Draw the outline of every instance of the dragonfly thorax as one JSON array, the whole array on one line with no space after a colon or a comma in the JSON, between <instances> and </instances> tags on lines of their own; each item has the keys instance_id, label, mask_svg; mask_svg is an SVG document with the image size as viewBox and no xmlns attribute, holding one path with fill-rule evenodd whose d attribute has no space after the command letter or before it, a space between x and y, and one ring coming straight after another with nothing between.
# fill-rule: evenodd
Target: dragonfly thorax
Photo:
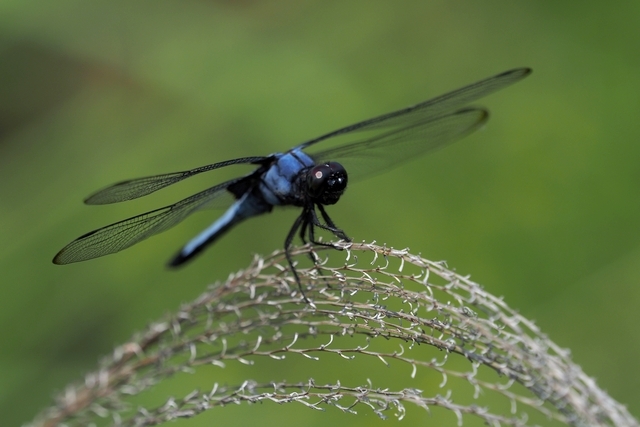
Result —
<instances>
[{"instance_id":1,"label":"dragonfly thorax","mask_svg":"<svg viewBox=\"0 0 640 427\"><path fill-rule=\"evenodd\" d=\"M306 180L307 193L315 202L325 205L331 205L337 203L347 186L348 178L346 170L340 163L334 162L327 162L313 167L307 171Z\"/></svg>"}]
</instances>

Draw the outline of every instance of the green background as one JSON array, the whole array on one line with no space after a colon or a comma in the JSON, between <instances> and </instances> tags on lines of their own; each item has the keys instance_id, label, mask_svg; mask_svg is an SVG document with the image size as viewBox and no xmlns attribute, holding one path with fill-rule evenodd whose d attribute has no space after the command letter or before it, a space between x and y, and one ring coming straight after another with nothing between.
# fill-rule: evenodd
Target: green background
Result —
<instances>
[{"instance_id":1,"label":"green background","mask_svg":"<svg viewBox=\"0 0 640 427\"><path fill-rule=\"evenodd\" d=\"M536 323L560 346L570 348L577 363L616 399L640 417L640 246L640 2L604 2L410 1L277 1L4 1L0 5L0 417L5 425L19 425L50 403L52 394L94 367L97 360L148 323L194 298L209 284L248 264L254 253L268 253L280 247L297 211L284 209L243 224L179 273L165 270L164 263L183 244L219 215L215 210L201 213L173 230L119 254L69 266L54 266L50 259L66 243L89 230L174 201L247 170L243 166L215 172L138 201L103 207L82 206L82 199L96 189L122 179L186 169L231 158L271 153L353 122L415 103L511 68L530 65L535 71L528 79L480 102L492 111L486 128L435 154L365 182L356 183L329 213L353 238L409 248L469 275ZM182 424L195 426L222 420L239 425L253 418L280 413L276 425L307 424L395 425L397 421L347 415L333 409L321 414L304 408L268 405L219 409ZM274 364L274 379L286 378L287 363ZM411 408L417 421L427 416L420 409Z\"/></svg>"}]
</instances>

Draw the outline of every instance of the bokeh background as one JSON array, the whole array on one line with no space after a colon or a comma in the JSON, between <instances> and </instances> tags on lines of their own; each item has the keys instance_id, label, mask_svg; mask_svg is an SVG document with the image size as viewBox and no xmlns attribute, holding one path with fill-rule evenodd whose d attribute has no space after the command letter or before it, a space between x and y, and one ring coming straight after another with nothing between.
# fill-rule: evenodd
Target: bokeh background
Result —
<instances>
[{"instance_id":1,"label":"bokeh background","mask_svg":"<svg viewBox=\"0 0 640 427\"><path fill-rule=\"evenodd\" d=\"M3 0L0 4L0 413L4 425L20 425L50 403L52 394L94 367L98 359L145 325L196 296L209 284L248 264L254 253L268 253L280 247L297 211L283 210L244 223L180 272L167 271L163 265L179 247L219 215L216 211L204 211L172 230L121 253L80 264L56 267L50 260L63 245L91 229L174 201L247 170L241 166L217 171L140 200L112 206L83 206L82 197L117 180L185 169L236 157L268 154L361 119L400 108L514 67L531 66L535 71L528 79L479 102L493 112L487 127L444 150L373 179L352 185L340 203L329 210L335 220L354 238L412 249L467 274L532 319L557 343L572 350L574 360L606 390L640 417L640 30L640 2L605 2L409 1L234 1ZM352 425L396 425L397 421L348 415L331 408L327 413L269 404L217 410L179 425L210 425L214 420L240 425L258 417L263 425L348 423ZM275 364L274 379L304 380L314 375L287 378L287 363ZM225 381L238 383L242 371L220 372ZM428 416L415 407L414 421Z\"/></svg>"}]
</instances>

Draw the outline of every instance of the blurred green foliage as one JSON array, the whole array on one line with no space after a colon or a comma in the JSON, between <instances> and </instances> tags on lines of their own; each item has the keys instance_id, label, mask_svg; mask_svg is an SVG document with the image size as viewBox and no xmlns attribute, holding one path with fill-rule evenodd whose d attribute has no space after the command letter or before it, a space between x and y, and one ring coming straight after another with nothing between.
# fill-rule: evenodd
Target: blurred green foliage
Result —
<instances>
[{"instance_id":1,"label":"blurred green foliage","mask_svg":"<svg viewBox=\"0 0 640 427\"><path fill-rule=\"evenodd\" d=\"M3 296L0 300L0 417L8 426L26 422L50 401L51 394L95 366L96 360L145 324L198 295L204 286L246 265L254 254L280 248L296 211L286 209L245 223L178 273L165 270L164 263L180 246L220 214L214 210L199 214L177 228L117 255L65 267L51 265L51 257L65 244L88 230L169 203L248 169L240 167L221 170L144 199L115 206L86 207L80 201L95 189L122 179L185 169L235 157L269 154L344 125L420 101L516 66L532 66L532 77L481 102L493 112L486 128L445 150L374 179L353 185L339 204L330 209L333 219L357 240L375 240L396 247L408 247L430 259L444 259L537 322L559 345L573 349L574 359L612 395L640 417L640 315L637 308L640 303L640 77L640 3L573 2L486 2L282 1L30 1L4 0L0 5L0 266ZM383 425L374 415L355 417L332 410L321 414L302 408L261 405L212 411L184 425L230 420L236 425L257 416L266 421L278 414L278 425L339 423ZM305 380L309 371L297 372L290 361L273 365L274 379ZM237 382L246 375L239 367L219 370L219 381ZM405 423L427 416L416 408ZM424 377L414 387L426 388Z\"/></svg>"}]
</instances>

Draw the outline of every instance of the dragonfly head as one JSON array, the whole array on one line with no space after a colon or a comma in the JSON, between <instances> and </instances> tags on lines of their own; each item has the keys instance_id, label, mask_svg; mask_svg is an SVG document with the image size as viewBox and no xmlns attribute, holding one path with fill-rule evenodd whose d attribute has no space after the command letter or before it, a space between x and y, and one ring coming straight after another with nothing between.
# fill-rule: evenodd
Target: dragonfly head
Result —
<instances>
[{"instance_id":1,"label":"dragonfly head","mask_svg":"<svg viewBox=\"0 0 640 427\"><path fill-rule=\"evenodd\" d=\"M331 205L336 203L346 188L348 179L347 173L343 166L336 162L327 162L311 168L307 174L307 192L312 199L317 202L324 205Z\"/></svg>"}]
</instances>

